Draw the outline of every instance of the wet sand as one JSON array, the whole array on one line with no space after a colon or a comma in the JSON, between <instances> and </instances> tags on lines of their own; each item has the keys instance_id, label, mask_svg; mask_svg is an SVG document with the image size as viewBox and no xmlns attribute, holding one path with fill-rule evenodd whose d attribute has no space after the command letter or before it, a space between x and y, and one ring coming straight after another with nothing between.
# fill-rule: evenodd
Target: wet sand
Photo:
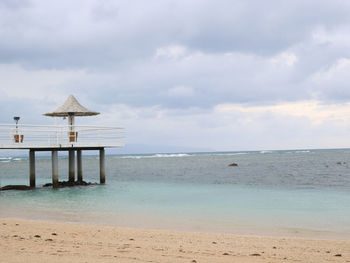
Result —
<instances>
[{"instance_id":1,"label":"wet sand","mask_svg":"<svg viewBox=\"0 0 350 263\"><path fill-rule=\"evenodd\" d=\"M109 262L242 262L350 262L350 241L295 238L252 236L245 236L229 234L217 234L145 229L63 223L58 223L11 219L0 219L0 262Z\"/></svg>"}]
</instances>

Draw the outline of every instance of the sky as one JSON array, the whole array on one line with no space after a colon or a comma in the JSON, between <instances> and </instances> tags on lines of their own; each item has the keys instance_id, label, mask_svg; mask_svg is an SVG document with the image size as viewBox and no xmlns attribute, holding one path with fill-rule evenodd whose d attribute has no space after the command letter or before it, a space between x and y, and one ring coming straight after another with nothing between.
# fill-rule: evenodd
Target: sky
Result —
<instances>
[{"instance_id":1,"label":"sky","mask_svg":"<svg viewBox=\"0 0 350 263\"><path fill-rule=\"evenodd\" d=\"M288 0L284 1L234 0L83 0L70 1L22 0L0 0L0 123L13 123L12 116L19 115L21 124L53 124L53 119L41 115L60 106L71 93L81 104L92 110L102 112L96 117L79 118L76 123L126 127L126 150L138 152L157 151L167 152L190 151L223 151L334 148L345 148L350 146L350 2L345 0Z\"/></svg>"}]
</instances>

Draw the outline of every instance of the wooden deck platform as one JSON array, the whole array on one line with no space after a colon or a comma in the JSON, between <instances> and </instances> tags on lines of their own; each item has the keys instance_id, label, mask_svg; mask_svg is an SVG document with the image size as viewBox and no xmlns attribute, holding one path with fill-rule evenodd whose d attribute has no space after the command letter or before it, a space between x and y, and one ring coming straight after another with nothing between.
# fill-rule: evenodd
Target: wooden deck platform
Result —
<instances>
[{"instance_id":1,"label":"wooden deck platform","mask_svg":"<svg viewBox=\"0 0 350 263\"><path fill-rule=\"evenodd\" d=\"M101 148L112 148L123 147L125 143L119 142L121 143L85 143L63 144L27 144L29 143L16 144L10 143L12 144L0 144L0 150L3 149L10 149L29 150L31 149L37 151L49 151L54 150L65 151L74 149L77 150L77 149L84 150L97 150Z\"/></svg>"},{"instance_id":2,"label":"wooden deck platform","mask_svg":"<svg viewBox=\"0 0 350 263\"><path fill-rule=\"evenodd\" d=\"M123 129L119 127L83 126L74 126L73 132L70 126L65 126L23 125L18 125L0 124L0 149L15 150L29 150L29 184L33 189L36 185L35 170L35 151L50 151L52 158L52 182L53 188L59 187L58 178L58 151L68 151L69 157L69 174L68 176L69 182L74 182L76 178L75 166L77 167L77 182L83 182L82 151L87 150L98 150L100 162L100 183L105 184L105 148L123 147L124 143L120 140L123 138ZM75 159L77 164L75 165Z\"/></svg>"}]
</instances>

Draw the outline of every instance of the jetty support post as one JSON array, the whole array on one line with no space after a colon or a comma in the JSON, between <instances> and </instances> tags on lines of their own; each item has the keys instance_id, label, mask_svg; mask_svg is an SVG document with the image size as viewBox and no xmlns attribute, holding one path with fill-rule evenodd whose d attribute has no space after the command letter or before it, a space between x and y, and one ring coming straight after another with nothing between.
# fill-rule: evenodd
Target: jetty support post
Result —
<instances>
[{"instance_id":1,"label":"jetty support post","mask_svg":"<svg viewBox=\"0 0 350 263\"><path fill-rule=\"evenodd\" d=\"M57 150L53 150L52 153L52 182L53 188L58 188L59 184L58 183L58 154Z\"/></svg>"},{"instance_id":2,"label":"jetty support post","mask_svg":"<svg viewBox=\"0 0 350 263\"><path fill-rule=\"evenodd\" d=\"M99 151L100 159L99 157L100 161L100 184L105 184L105 149L103 148L102 147Z\"/></svg>"},{"instance_id":3,"label":"jetty support post","mask_svg":"<svg viewBox=\"0 0 350 263\"><path fill-rule=\"evenodd\" d=\"M83 180L82 162L82 150L78 149L77 152L77 162L78 182L82 182Z\"/></svg>"},{"instance_id":4,"label":"jetty support post","mask_svg":"<svg viewBox=\"0 0 350 263\"><path fill-rule=\"evenodd\" d=\"M36 184L35 179L35 151L32 149L30 149L29 152L29 164L30 182L30 186L31 188L35 188Z\"/></svg>"},{"instance_id":5,"label":"jetty support post","mask_svg":"<svg viewBox=\"0 0 350 263\"><path fill-rule=\"evenodd\" d=\"M69 150L69 182L74 182L75 180L75 151L73 150Z\"/></svg>"}]
</instances>

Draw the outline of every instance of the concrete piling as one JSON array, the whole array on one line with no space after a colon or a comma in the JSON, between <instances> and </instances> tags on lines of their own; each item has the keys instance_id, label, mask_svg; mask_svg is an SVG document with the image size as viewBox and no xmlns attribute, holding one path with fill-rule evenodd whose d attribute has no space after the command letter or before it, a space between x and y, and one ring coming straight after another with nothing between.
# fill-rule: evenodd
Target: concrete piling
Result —
<instances>
[{"instance_id":1,"label":"concrete piling","mask_svg":"<svg viewBox=\"0 0 350 263\"><path fill-rule=\"evenodd\" d=\"M82 150L77 150L77 162L78 182L82 182L83 180L82 162Z\"/></svg>"},{"instance_id":2,"label":"concrete piling","mask_svg":"<svg viewBox=\"0 0 350 263\"><path fill-rule=\"evenodd\" d=\"M106 149L102 148L99 150L100 160L100 184L105 184L105 150Z\"/></svg>"},{"instance_id":3,"label":"concrete piling","mask_svg":"<svg viewBox=\"0 0 350 263\"><path fill-rule=\"evenodd\" d=\"M69 150L69 182L74 182L75 180L75 151L73 150Z\"/></svg>"},{"instance_id":4,"label":"concrete piling","mask_svg":"<svg viewBox=\"0 0 350 263\"><path fill-rule=\"evenodd\" d=\"M73 149L67 149L64 151L68 151L68 158L69 182L75 182L75 165L77 165L77 182L83 182L83 174L82 153L83 148L75 148ZM52 162L52 184L53 188L59 188L58 171L58 152L62 149L56 148L50 148L51 154ZM30 148L29 151L29 183L31 188L35 188L36 186L35 156L35 152L39 150L37 150ZM106 179L105 156L105 148L96 148L93 150L99 150L99 155L100 177L100 184L105 184ZM76 163L78 164L75 164L75 151L77 152Z\"/></svg>"},{"instance_id":5,"label":"concrete piling","mask_svg":"<svg viewBox=\"0 0 350 263\"><path fill-rule=\"evenodd\" d=\"M52 153L52 180L53 188L58 188L58 158L58 154L57 150L53 150Z\"/></svg>"},{"instance_id":6,"label":"concrete piling","mask_svg":"<svg viewBox=\"0 0 350 263\"><path fill-rule=\"evenodd\" d=\"M36 184L35 179L35 151L31 149L30 148L29 155L29 159L30 181L30 186L31 188L35 188Z\"/></svg>"}]
</instances>

